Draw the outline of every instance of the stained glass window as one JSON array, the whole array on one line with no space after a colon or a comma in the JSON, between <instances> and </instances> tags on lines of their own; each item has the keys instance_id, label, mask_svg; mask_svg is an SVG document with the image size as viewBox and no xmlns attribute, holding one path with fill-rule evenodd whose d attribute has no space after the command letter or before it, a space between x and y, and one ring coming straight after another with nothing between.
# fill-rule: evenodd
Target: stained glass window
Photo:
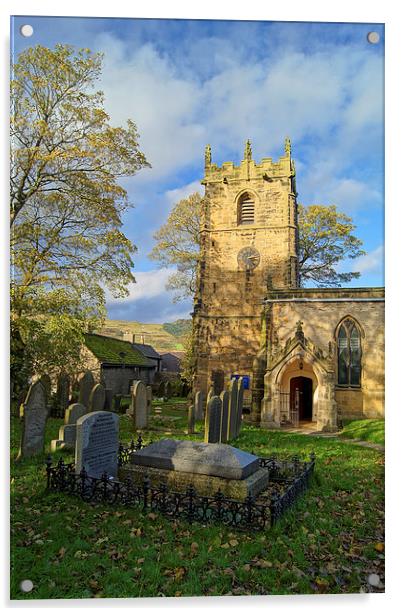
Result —
<instances>
[{"instance_id":1,"label":"stained glass window","mask_svg":"<svg viewBox=\"0 0 401 616\"><path fill-rule=\"evenodd\" d=\"M338 354L338 384L359 387L361 380L361 349L360 334L358 329L354 322L350 319L346 319L341 325L338 332L337 342Z\"/></svg>"}]
</instances>

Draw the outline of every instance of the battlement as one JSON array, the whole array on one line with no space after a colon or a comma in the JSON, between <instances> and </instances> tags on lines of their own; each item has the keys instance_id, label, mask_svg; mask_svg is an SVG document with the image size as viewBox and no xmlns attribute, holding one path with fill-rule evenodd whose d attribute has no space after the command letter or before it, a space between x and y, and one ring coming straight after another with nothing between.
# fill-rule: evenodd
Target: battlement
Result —
<instances>
[{"instance_id":1,"label":"battlement","mask_svg":"<svg viewBox=\"0 0 401 616\"><path fill-rule=\"evenodd\" d=\"M252 179L262 179L266 181L272 181L277 178L286 178L295 176L295 164L291 157L291 147L290 140L287 138L285 142L285 154L275 163L271 157L262 158L259 164L252 159L252 153L250 141L248 140L245 145L244 158L237 166L233 161L223 162L220 167L216 163L212 162L211 148L208 144L205 149L205 176L202 182L204 184L212 182L235 180Z\"/></svg>"}]
</instances>

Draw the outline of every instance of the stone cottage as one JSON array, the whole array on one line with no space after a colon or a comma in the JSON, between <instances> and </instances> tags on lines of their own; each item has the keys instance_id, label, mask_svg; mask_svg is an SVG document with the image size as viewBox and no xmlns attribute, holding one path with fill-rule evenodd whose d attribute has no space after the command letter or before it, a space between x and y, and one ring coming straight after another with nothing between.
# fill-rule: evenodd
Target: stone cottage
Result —
<instances>
[{"instance_id":1,"label":"stone cottage","mask_svg":"<svg viewBox=\"0 0 401 616\"><path fill-rule=\"evenodd\" d=\"M84 360L86 369L92 371L95 377L98 382L103 382L105 386L113 391L113 395L117 394L128 395L130 390L131 383L135 380L140 380L147 384L151 383L154 370L154 366L152 362L143 355L140 350L134 347L130 342L98 334L91 333L85 335L85 345L83 351Z\"/></svg>"}]
</instances>

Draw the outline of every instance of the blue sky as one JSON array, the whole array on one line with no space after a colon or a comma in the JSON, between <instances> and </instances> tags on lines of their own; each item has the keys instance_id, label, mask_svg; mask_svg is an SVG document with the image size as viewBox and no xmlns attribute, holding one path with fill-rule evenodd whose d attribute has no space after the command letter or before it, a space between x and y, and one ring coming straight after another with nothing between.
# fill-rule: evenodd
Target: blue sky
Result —
<instances>
[{"instance_id":1,"label":"blue sky","mask_svg":"<svg viewBox=\"0 0 401 616\"><path fill-rule=\"evenodd\" d=\"M101 86L112 124L119 125L131 117L138 126L141 148L153 167L123 182L135 207L124 218L124 232L139 247L134 257L136 282L126 300L108 300L108 313L111 318L152 322L162 322L189 316L191 302L173 303L171 294L163 289L170 271L160 270L146 257L153 245L152 235L165 221L175 202L196 190L202 193L203 153L205 143L211 143L214 161L241 160L245 139L251 139L255 161L270 155L276 159L282 154L284 138L290 135L297 172L298 201L303 204L336 204L340 210L352 216L368 255L343 266L362 272L356 286L383 285L384 233L384 113L383 94L384 64L384 27L377 24L336 24L283 22L78 18L17 17L14 21L14 53L36 43L52 47L56 43L67 43L105 53ZM29 22L34 28L34 35L27 40L19 34L19 26ZM379 32L381 39L377 45L369 44L366 37L371 30Z\"/></svg>"}]
</instances>

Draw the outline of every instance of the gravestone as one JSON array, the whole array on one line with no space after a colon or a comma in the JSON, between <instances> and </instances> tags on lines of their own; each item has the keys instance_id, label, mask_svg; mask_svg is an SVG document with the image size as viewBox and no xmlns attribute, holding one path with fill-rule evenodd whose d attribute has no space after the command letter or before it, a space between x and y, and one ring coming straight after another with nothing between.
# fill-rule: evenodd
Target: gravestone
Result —
<instances>
[{"instance_id":1,"label":"gravestone","mask_svg":"<svg viewBox=\"0 0 401 616\"><path fill-rule=\"evenodd\" d=\"M60 448L65 449L74 449L76 440L76 426L78 419L87 413L86 407L79 403L72 403L66 410L64 421L64 425L59 428L59 432L58 439L51 440L51 451L53 452Z\"/></svg>"},{"instance_id":2,"label":"gravestone","mask_svg":"<svg viewBox=\"0 0 401 616\"><path fill-rule=\"evenodd\" d=\"M77 426L75 460L76 473L79 474L83 468L90 477L99 478L105 473L110 477L117 478L118 468L119 436L119 418L117 414L106 411L100 411L87 414L79 418L77 422Z\"/></svg>"},{"instance_id":3,"label":"gravestone","mask_svg":"<svg viewBox=\"0 0 401 616\"><path fill-rule=\"evenodd\" d=\"M84 405L79 403L74 403L69 406L66 411L65 416L64 423L65 425L70 424L76 424L79 418L86 414L86 409Z\"/></svg>"},{"instance_id":4,"label":"gravestone","mask_svg":"<svg viewBox=\"0 0 401 616\"><path fill-rule=\"evenodd\" d=\"M172 384L168 381L167 380L164 384L164 397L168 400L172 397L173 391Z\"/></svg>"},{"instance_id":5,"label":"gravestone","mask_svg":"<svg viewBox=\"0 0 401 616\"><path fill-rule=\"evenodd\" d=\"M90 395L95 384L95 380L91 371L86 371L82 377L79 382L79 397L78 401L82 404L88 409L89 407L89 401Z\"/></svg>"},{"instance_id":6,"label":"gravestone","mask_svg":"<svg viewBox=\"0 0 401 616\"><path fill-rule=\"evenodd\" d=\"M119 412L121 409L121 403L122 395L120 394L116 394L114 397L114 406L115 412Z\"/></svg>"},{"instance_id":7,"label":"gravestone","mask_svg":"<svg viewBox=\"0 0 401 616\"><path fill-rule=\"evenodd\" d=\"M47 400L47 404L50 401L52 389L52 385L50 376L47 374L45 374L40 377L40 380L44 386L46 391Z\"/></svg>"},{"instance_id":8,"label":"gravestone","mask_svg":"<svg viewBox=\"0 0 401 616\"><path fill-rule=\"evenodd\" d=\"M113 395L113 390L109 388L105 388L105 398L104 409L102 410L108 411L112 411Z\"/></svg>"},{"instance_id":9,"label":"gravestone","mask_svg":"<svg viewBox=\"0 0 401 616\"><path fill-rule=\"evenodd\" d=\"M146 386L147 406L147 415L149 419L150 413L151 415L152 401L153 397L152 392L152 387L150 386Z\"/></svg>"},{"instance_id":10,"label":"gravestone","mask_svg":"<svg viewBox=\"0 0 401 616\"><path fill-rule=\"evenodd\" d=\"M147 394L146 387L142 381L135 381L131 388L131 400L130 413L133 417L135 429L142 429L147 427L148 416L147 409Z\"/></svg>"},{"instance_id":11,"label":"gravestone","mask_svg":"<svg viewBox=\"0 0 401 616\"><path fill-rule=\"evenodd\" d=\"M195 430L195 418L194 405L190 404L188 410L188 434L194 434Z\"/></svg>"},{"instance_id":12,"label":"gravestone","mask_svg":"<svg viewBox=\"0 0 401 616\"><path fill-rule=\"evenodd\" d=\"M215 394L213 385L209 388L206 401L206 405L207 405L209 401Z\"/></svg>"},{"instance_id":13,"label":"gravestone","mask_svg":"<svg viewBox=\"0 0 401 616\"><path fill-rule=\"evenodd\" d=\"M221 438L220 443L227 443L228 437L228 428L229 406L229 392L225 390L221 392L220 397L222 403L221 422L221 428L220 432L221 434Z\"/></svg>"},{"instance_id":14,"label":"gravestone","mask_svg":"<svg viewBox=\"0 0 401 616\"><path fill-rule=\"evenodd\" d=\"M205 421L205 428L204 441L208 443L220 443L221 416L221 412L222 404L221 400L219 396L212 396L209 400L207 404L206 414Z\"/></svg>"},{"instance_id":15,"label":"gravestone","mask_svg":"<svg viewBox=\"0 0 401 616\"><path fill-rule=\"evenodd\" d=\"M57 390L56 395L58 410L64 413L69 404L70 392L70 379L68 375L63 371L58 377L57 382Z\"/></svg>"},{"instance_id":16,"label":"gravestone","mask_svg":"<svg viewBox=\"0 0 401 616\"><path fill-rule=\"evenodd\" d=\"M196 391L195 396L194 404L195 410L194 408L195 416L195 421L202 421L204 417L203 406L203 399L202 392L200 391Z\"/></svg>"},{"instance_id":17,"label":"gravestone","mask_svg":"<svg viewBox=\"0 0 401 616\"><path fill-rule=\"evenodd\" d=\"M228 423L228 435L227 440L229 441L235 438L237 422L237 404L238 390L237 381L234 377L230 382L228 391L229 393L229 400Z\"/></svg>"},{"instance_id":18,"label":"gravestone","mask_svg":"<svg viewBox=\"0 0 401 616\"><path fill-rule=\"evenodd\" d=\"M102 384L99 383L94 386L90 394L89 398L88 411L91 412L103 411L105 403L105 389Z\"/></svg>"},{"instance_id":19,"label":"gravestone","mask_svg":"<svg viewBox=\"0 0 401 616\"><path fill-rule=\"evenodd\" d=\"M43 452L46 421L48 416L48 412L46 390L42 382L38 380L30 386L25 401L20 408L20 415L23 420L23 425L21 443L18 459L33 456Z\"/></svg>"},{"instance_id":20,"label":"gravestone","mask_svg":"<svg viewBox=\"0 0 401 616\"><path fill-rule=\"evenodd\" d=\"M236 416L237 420L236 425L236 437L239 436L242 423L243 400L244 390L244 386L243 379L244 378L240 377L237 384L238 388L237 399L237 411Z\"/></svg>"}]
</instances>

